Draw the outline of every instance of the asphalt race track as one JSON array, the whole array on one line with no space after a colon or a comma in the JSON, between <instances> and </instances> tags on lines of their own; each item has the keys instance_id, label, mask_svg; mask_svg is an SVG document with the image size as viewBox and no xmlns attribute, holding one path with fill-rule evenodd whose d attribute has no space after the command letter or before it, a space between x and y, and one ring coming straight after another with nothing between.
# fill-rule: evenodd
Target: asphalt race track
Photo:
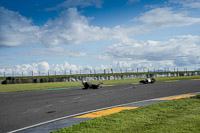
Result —
<instances>
[{"instance_id":1,"label":"asphalt race track","mask_svg":"<svg viewBox=\"0 0 200 133\"><path fill-rule=\"evenodd\" d=\"M8 132L11 131L28 126L58 118L79 113L101 108L122 104L139 101L151 99L161 97L183 94L196 92L200 92L200 80L183 80L185 81L165 82L157 82L153 84L129 84L125 85L105 86L103 88L92 90L83 90L80 88L76 88L57 90L52 90L36 91L26 92L4 93L0 93L0 133Z\"/></svg>"}]
</instances>

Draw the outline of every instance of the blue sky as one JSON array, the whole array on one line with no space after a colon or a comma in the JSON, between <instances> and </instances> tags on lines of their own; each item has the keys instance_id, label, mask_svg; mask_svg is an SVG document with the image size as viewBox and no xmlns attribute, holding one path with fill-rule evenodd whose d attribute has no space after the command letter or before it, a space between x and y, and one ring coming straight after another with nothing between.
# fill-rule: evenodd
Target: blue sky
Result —
<instances>
[{"instance_id":1,"label":"blue sky","mask_svg":"<svg viewBox=\"0 0 200 133\"><path fill-rule=\"evenodd\" d=\"M49 69L53 74L54 70L61 74L64 72L68 73L71 69L74 73L80 71L87 73L91 70L95 69L99 72L113 68L116 72L122 69L126 69L133 70L137 68L141 70L146 70L163 69L167 68L172 70L176 68L182 69L186 68L193 70L200 67L200 13L200 0L106 0L36 0L32 1L22 0L0 0L0 77L5 72L8 74L14 73L19 75L23 72L26 76L33 70L35 74L39 71L45 74Z\"/></svg>"}]
</instances>

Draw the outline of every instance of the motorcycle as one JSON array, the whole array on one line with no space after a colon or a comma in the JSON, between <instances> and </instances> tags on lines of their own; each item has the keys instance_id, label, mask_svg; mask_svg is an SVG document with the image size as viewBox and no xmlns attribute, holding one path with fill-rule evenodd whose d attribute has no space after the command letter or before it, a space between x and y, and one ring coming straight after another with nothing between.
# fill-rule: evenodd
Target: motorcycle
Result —
<instances>
[{"instance_id":1,"label":"motorcycle","mask_svg":"<svg viewBox=\"0 0 200 133\"><path fill-rule=\"evenodd\" d=\"M140 83L145 84L154 83L155 81L155 79L153 78L146 78L148 79L144 79L140 81Z\"/></svg>"},{"instance_id":2,"label":"motorcycle","mask_svg":"<svg viewBox=\"0 0 200 133\"><path fill-rule=\"evenodd\" d=\"M100 83L96 85L97 84L88 83L90 82L83 81L82 83L84 87L84 88L81 89L98 89L102 86L100 85L104 83L102 82L100 82Z\"/></svg>"}]
</instances>

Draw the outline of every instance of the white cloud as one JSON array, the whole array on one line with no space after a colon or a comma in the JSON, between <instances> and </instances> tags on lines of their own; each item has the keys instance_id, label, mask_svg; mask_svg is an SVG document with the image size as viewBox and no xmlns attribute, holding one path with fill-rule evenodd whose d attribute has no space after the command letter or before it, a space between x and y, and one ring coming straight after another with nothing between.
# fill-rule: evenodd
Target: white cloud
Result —
<instances>
[{"instance_id":1,"label":"white cloud","mask_svg":"<svg viewBox=\"0 0 200 133\"><path fill-rule=\"evenodd\" d=\"M76 8L70 8L64 11L54 20L50 20L43 26L39 27L31 25L31 21L22 16L18 13L10 11L4 8L0 8L2 13L0 16L3 18L7 15L9 19L3 19L0 20L1 24L0 39L0 46L17 46L36 42L48 46L45 50L41 49L37 50L38 55L50 55L59 56L61 55L74 57L85 56L88 54L80 52L74 52L61 47L62 45L77 44L89 41L110 40L116 40L120 42L111 46L106 50L107 55L101 55L101 59L111 60L115 62L110 67L118 69L118 67L130 67L132 66L137 67L150 66L154 67L170 66L182 66L192 64L199 64L200 60L199 50L200 48L197 44L199 41L199 36L181 36L177 39L173 39L163 42L150 40L145 42L143 41L137 41L130 38L131 36L164 28L178 26L185 26L200 23L200 18L194 18L188 17L186 13L180 12L178 13L169 8L157 8L149 11L137 18L133 20L143 22L143 24L139 26L134 26L129 28L118 26L112 28L93 26L89 25L89 19L78 12ZM36 68L37 64L29 66L26 65L16 71L20 71L23 68L26 73L29 72L25 70L33 70L34 72L38 71ZM79 71L79 69L87 70L91 67L85 67L73 65L70 65L69 68L74 71ZM50 69L58 71L64 71L64 66L60 65L49 66ZM11 68L7 71L12 72ZM19 37L15 38L17 34ZM120 61L122 63L115 63ZM103 66L107 68L109 66ZM102 66L98 68L99 70Z\"/></svg>"},{"instance_id":2,"label":"white cloud","mask_svg":"<svg viewBox=\"0 0 200 133\"><path fill-rule=\"evenodd\" d=\"M197 1L197 2L185 4L184 6L192 8L200 8L200 1Z\"/></svg>"},{"instance_id":3,"label":"white cloud","mask_svg":"<svg viewBox=\"0 0 200 133\"><path fill-rule=\"evenodd\" d=\"M184 7L195 8L200 8L200 1L198 0L169 0L169 3L173 3L180 4Z\"/></svg>"},{"instance_id":4,"label":"white cloud","mask_svg":"<svg viewBox=\"0 0 200 133\"><path fill-rule=\"evenodd\" d=\"M155 69L160 69L164 70L166 68L173 68L175 66L173 62L173 61L168 60L166 61L150 61L143 59L145 60L128 60L114 61L112 67L113 65L114 70L125 69L129 69L130 71L130 69L134 71L136 71L137 68L140 72L144 70L147 71L148 68L151 72L152 71Z\"/></svg>"},{"instance_id":5,"label":"white cloud","mask_svg":"<svg viewBox=\"0 0 200 133\"><path fill-rule=\"evenodd\" d=\"M58 75L70 74L70 72L73 74L80 74L80 71L83 75L83 73L87 73L87 74L91 72L94 73L94 69L95 69L97 73L103 73L104 71L104 69L108 69L112 68L109 66L101 65L96 67L88 66L90 65L84 66L77 65L73 64L68 64L70 63L66 62L63 64L54 64L50 65L46 62L38 62L40 63L24 64L20 65L16 65L12 67L11 66L8 68L0 68L0 76L3 76L5 71L6 76L13 76L14 73L14 76L21 76L23 71L23 76L31 76L33 71L33 75L48 75L48 71L50 75L54 75L56 71L57 76Z\"/></svg>"},{"instance_id":6,"label":"white cloud","mask_svg":"<svg viewBox=\"0 0 200 133\"><path fill-rule=\"evenodd\" d=\"M103 3L103 0L67 0L63 2L64 3L59 4L55 7L51 8L47 8L46 10L56 10L64 8L64 9L66 8L77 7L86 8L84 7L95 6L97 8L101 8Z\"/></svg>"},{"instance_id":7,"label":"white cloud","mask_svg":"<svg viewBox=\"0 0 200 133\"><path fill-rule=\"evenodd\" d=\"M162 69L169 68L171 69L175 67L186 67L192 65L200 65L200 55L199 51L200 47L199 43L200 41L200 36L183 35L164 41L158 41L150 40L146 41L129 40L129 42L115 44L106 49L105 52L106 54L102 55L101 58L105 59L112 64L108 65L102 65L94 67L88 65L84 66L77 65L66 62L63 64L53 64L51 65L46 62L42 62L29 64L17 65L12 67L10 66L6 68L0 68L0 75L3 76L5 71L7 76L12 74L21 76L23 71L24 76L28 75L32 75L32 70L35 75L42 75L47 75L49 70L51 75L55 74L55 70L57 74L68 74L72 71L72 74L80 73L90 73L90 70L93 74L95 68L97 73L103 73L105 68L107 73L112 67L116 73L121 69L129 69L133 68L135 72L137 68L141 69L138 71L143 71L144 68L146 72L147 69L154 70L154 68L158 69Z\"/></svg>"},{"instance_id":8,"label":"white cloud","mask_svg":"<svg viewBox=\"0 0 200 133\"><path fill-rule=\"evenodd\" d=\"M149 40L145 42L143 41L132 40L131 42L127 43L123 43L115 44L106 49L105 51L107 54L100 57L110 57L105 59L107 59L113 60L111 61L122 62L119 64L124 64L124 66L129 66L137 64L143 64L143 66L149 66L145 63L149 63L152 65L161 64L161 65L165 64L167 66L173 66L171 65L178 66L185 66L193 64L200 64L200 53L198 52L200 48L199 41L200 43L200 36L196 36L189 35L185 36L178 36L177 38L168 40L169 41L157 41ZM128 64L126 63L129 62Z\"/></svg>"},{"instance_id":9,"label":"white cloud","mask_svg":"<svg viewBox=\"0 0 200 133\"><path fill-rule=\"evenodd\" d=\"M46 48L36 48L32 50L31 48L31 50L27 50L24 52L17 52L18 55L33 56L50 56L48 57L53 56L60 56L64 57L62 56L74 57L78 57L87 56L87 53L83 52L80 51L82 50L71 50L67 48L61 47L50 47Z\"/></svg>"},{"instance_id":10,"label":"white cloud","mask_svg":"<svg viewBox=\"0 0 200 133\"><path fill-rule=\"evenodd\" d=\"M173 9L167 8L157 8L149 11L145 13L141 16L137 18L134 18L134 21L139 21L143 22L143 24L138 26L134 26L126 28L127 27L116 26L113 28L109 28L105 27L101 28L97 26L93 26L89 25L89 18L87 18L79 13L76 8L70 8L67 10L62 12L58 18L47 22L43 28L42 26L41 35L42 36L41 41L45 44L49 45L68 44L78 44L89 41L110 40L116 40L124 43L130 41L130 37L134 35L140 34L164 28L186 26L198 23L200 23L200 18L196 18L188 17L186 13L184 12L175 12L171 10Z\"/></svg>"},{"instance_id":11,"label":"white cloud","mask_svg":"<svg viewBox=\"0 0 200 133\"><path fill-rule=\"evenodd\" d=\"M46 62L38 62L40 63L25 64L13 66L13 68L8 69L8 70L7 72L7 68L5 72L8 74L12 74L8 72L12 72L11 71L18 75L21 75L23 71L24 76L25 75L32 75L32 71L34 73L39 73L39 71L42 75L42 73L46 73L47 75L47 73L50 68L49 64Z\"/></svg>"},{"instance_id":12,"label":"white cloud","mask_svg":"<svg viewBox=\"0 0 200 133\"><path fill-rule=\"evenodd\" d=\"M107 28L105 27L101 28L97 26L90 26L89 23L89 18L87 18L79 13L76 8L70 8L67 10L62 12L59 17L54 20L50 20L42 27L41 28L40 36L42 36L40 40L44 44L48 45L49 46L55 46L61 44L66 44L64 45L71 44L79 44L85 42L91 41L108 40L116 40L125 41L129 39L126 33L126 29L123 28L119 26L117 26L113 28Z\"/></svg>"},{"instance_id":13,"label":"white cloud","mask_svg":"<svg viewBox=\"0 0 200 133\"><path fill-rule=\"evenodd\" d=\"M19 13L8 10L3 7L0 7L0 46L16 46L29 44L37 41L37 37L38 27L33 25L32 22L32 20L26 18L20 15Z\"/></svg>"},{"instance_id":14,"label":"white cloud","mask_svg":"<svg viewBox=\"0 0 200 133\"><path fill-rule=\"evenodd\" d=\"M46 62L41 62L37 64L38 70L42 72L47 72L50 68L49 64Z\"/></svg>"},{"instance_id":15,"label":"white cloud","mask_svg":"<svg viewBox=\"0 0 200 133\"><path fill-rule=\"evenodd\" d=\"M196 18L188 17L186 12L175 12L170 8L155 8L157 9L153 9L145 13L141 16L139 18L135 18L132 20L136 21L140 21L144 23L145 24L141 27L139 28L142 28L147 31L149 31L151 28L151 32L153 30L170 27L186 26L198 23L200 23L200 18Z\"/></svg>"},{"instance_id":16,"label":"white cloud","mask_svg":"<svg viewBox=\"0 0 200 133\"><path fill-rule=\"evenodd\" d=\"M87 18L83 16L78 12L76 8L71 8L67 10L62 12L59 17L54 20L49 20L41 29L41 33L40 33L42 37L41 40L42 43L47 45L54 46L61 44L78 44L86 40L87 40L98 38L93 35L93 34L97 32L99 29L99 27L97 27L89 26L88 18Z\"/></svg>"},{"instance_id":17,"label":"white cloud","mask_svg":"<svg viewBox=\"0 0 200 133\"><path fill-rule=\"evenodd\" d=\"M60 13L60 14L56 19L47 21L44 26L40 26L40 27L32 25L31 20L28 19L22 16L18 13L8 10L4 8L0 8L1 13L0 18L1 29L0 34L0 46L17 46L27 44L36 43L45 45L49 47L56 47L64 45L74 44L78 44L91 41L116 40L120 42L125 43L129 42L131 36L164 28L180 26L186 26L198 23L200 23L200 18L194 18L188 17L186 13L180 12L178 13L173 11L169 8L157 8L149 11L145 13L141 16L137 18L134 18L134 21L140 21L144 23L138 26L126 27L116 26L112 28L93 26L88 23L90 19L80 14L76 8L70 8Z\"/></svg>"}]
</instances>

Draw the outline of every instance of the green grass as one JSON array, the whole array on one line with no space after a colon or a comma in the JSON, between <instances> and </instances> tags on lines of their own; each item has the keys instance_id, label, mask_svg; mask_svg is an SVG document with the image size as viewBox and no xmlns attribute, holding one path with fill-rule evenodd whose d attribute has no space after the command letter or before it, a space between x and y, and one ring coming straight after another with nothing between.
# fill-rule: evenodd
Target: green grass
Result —
<instances>
[{"instance_id":1,"label":"green grass","mask_svg":"<svg viewBox=\"0 0 200 133\"><path fill-rule=\"evenodd\" d=\"M36 83L20 84L12 84L0 85L0 93L14 92L25 91L41 90L52 89L59 88L63 88L72 87L81 86L81 82L55 82L53 83Z\"/></svg>"},{"instance_id":2,"label":"green grass","mask_svg":"<svg viewBox=\"0 0 200 133\"><path fill-rule=\"evenodd\" d=\"M0 93L16 92L23 91L43 90L50 89L60 88L75 87L81 87L82 85L80 81L78 82L62 82L44 83L37 83L19 84L8 84L4 85L0 84ZM100 82L103 82L105 86L106 85L125 84L136 83L140 83L138 82L142 79L125 79L121 80L106 80L94 81L89 81L96 84ZM200 79L200 76L181 76L179 77L164 77L156 78L156 81L162 81L179 80L196 79Z\"/></svg>"},{"instance_id":3,"label":"green grass","mask_svg":"<svg viewBox=\"0 0 200 133\"><path fill-rule=\"evenodd\" d=\"M156 81L167 81L180 80L185 80L196 79L200 79L200 75L196 76L186 76L172 77L162 77L156 78Z\"/></svg>"},{"instance_id":4,"label":"green grass","mask_svg":"<svg viewBox=\"0 0 200 133\"><path fill-rule=\"evenodd\" d=\"M85 121L75 125L52 132L55 133L199 133L200 131L200 94L195 98L190 98L175 100L168 101L160 103L157 103L142 107L132 110L128 110L122 111L118 113L105 116Z\"/></svg>"},{"instance_id":5,"label":"green grass","mask_svg":"<svg viewBox=\"0 0 200 133\"><path fill-rule=\"evenodd\" d=\"M20 84L12 84L0 85L0 93L14 92L25 91L41 90L52 89L59 88L76 87L82 87L82 83L80 81L78 82L61 82L45 83L36 83ZM108 85L119 84L123 84L134 83L139 82L140 79L126 79L122 80L105 80L95 81L91 81L91 83L97 84L97 83L101 82L105 83L102 85Z\"/></svg>"}]
</instances>

